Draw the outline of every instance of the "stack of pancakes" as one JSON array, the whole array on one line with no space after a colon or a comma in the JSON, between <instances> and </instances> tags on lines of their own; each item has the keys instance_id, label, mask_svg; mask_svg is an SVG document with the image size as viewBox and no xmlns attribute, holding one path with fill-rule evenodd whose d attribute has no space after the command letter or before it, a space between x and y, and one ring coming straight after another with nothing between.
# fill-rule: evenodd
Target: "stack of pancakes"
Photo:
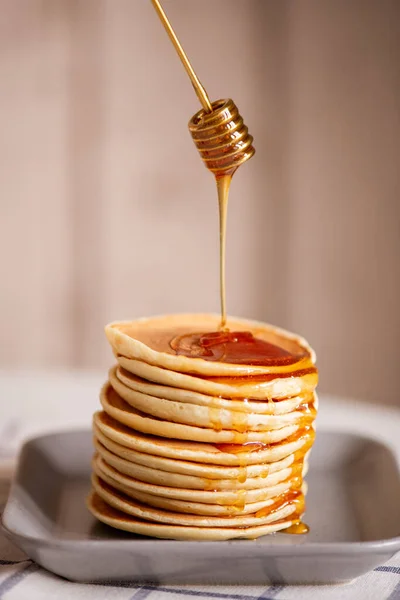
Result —
<instances>
[{"instance_id":1,"label":"stack of pancakes","mask_svg":"<svg viewBox=\"0 0 400 600\"><path fill-rule=\"evenodd\" d=\"M229 318L228 325L232 331L251 331L255 337L283 348L294 357L290 365L278 366L233 364L176 354L169 342L177 336L190 333L217 331L219 318L211 315L175 315L111 324L105 330L117 360L101 393L102 411L94 415L94 442L96 453L93 460L92 492L88 500L89 509L101 521L114 527L135 533L158 538L220 540L235 538L252 538L296 526L304 513L305 476L308 452L313 442L317 376L314 353L303 339L265 324Z\"/></svg>"}]
</instances>

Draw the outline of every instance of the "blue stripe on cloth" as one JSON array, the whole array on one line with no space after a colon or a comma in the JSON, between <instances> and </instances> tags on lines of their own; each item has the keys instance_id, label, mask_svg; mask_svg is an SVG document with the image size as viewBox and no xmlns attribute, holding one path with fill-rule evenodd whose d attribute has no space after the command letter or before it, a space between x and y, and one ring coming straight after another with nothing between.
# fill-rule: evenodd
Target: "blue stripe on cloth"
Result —
<instances>
[{"instance_id":1,"label":"blue stripe on cloth","mask_svg":"<svg viewBox=\"0 0 400 600\"><path fill-rule=\"evenodd\" d=\"M149 593L156 591L180 595L184 595L192 597L211 598L216 598L230 600L258 600L256 596L236 594L229 594L211 591L206 592L195 590L164 587L156 585L144 585L137 591L149 591ZM138 596L137 592L129 599L132 600L145 597L147 596ZM268 596L262 596L262 600L273 600L273 598Z\"/></svg>"},{"instance_id":2,"label":"blue stripe on cloth","mask_svg":"<svg viewBox=\"0 0 400 600\"><path fill-rule=\"evenodd\" d=\"M4 594L9 591L17 585L29 575L36 571L40 568L36 563L32 563L14 573L5 579L0 585L0 599L4 597Z\"/></svg>"},{"instance_id":3,"label":"blue stripe on cloth","mask_svg":"<svg viewBox=\"0 0 400 600\"><path fill-rule=\"evenodd\" d=\"M388 572L400 575L400 567L392 566L381 566L376 568L375 567L374 571Z\"/></svg>"},{"instance_id":4,"label":"blue stripe on cloth","mask_svg":"<svg viewBox=\"0 0 400 600\"><path fill-rule=\"evenodd\" d=\"M105 586L106 587L129 588L139 590L142 586L142 585L136 582L131 581L127 580L128 581L120 580L105 580L101 581L90 581L86 582L89 583L93 585Z\"/></svg>"},{"instance_id":5,"label":"blue stripe on cloth","mask_svg":"<svg viewBox=\"0 0 400 600\"><path fill-rule=\"evenodd\" d=\"M284 586L279 584L274 584L276 585L272 585L265 589L263 593L256 599L259 600L263 600L276 598L277 594L282 590L284 589Z\"/></svg>"},{"instance_id":6,"label":"blue stripe on cloth","mask_svg":"<svg viewBox=\"0 0 400 600\"><path fill-rule=\"evenodd\" d=\"M20 564L24 562L32 562L31 559L26 559L17 561L13 561L3 560L0 559L0 566L6 566Z\"/></svg>"},{"instance_id":7,"label":"blue stripe on cloth","mask_svg":"<svg viewBox=\"0 0 400 600\"><path fill-rule=\"evenodd\" d=\"M148 589L149 586L145 586L141 587L131 596L129 600L143 600L147 598L153 591L152 589Z\"/></svg>"}]
</instances>

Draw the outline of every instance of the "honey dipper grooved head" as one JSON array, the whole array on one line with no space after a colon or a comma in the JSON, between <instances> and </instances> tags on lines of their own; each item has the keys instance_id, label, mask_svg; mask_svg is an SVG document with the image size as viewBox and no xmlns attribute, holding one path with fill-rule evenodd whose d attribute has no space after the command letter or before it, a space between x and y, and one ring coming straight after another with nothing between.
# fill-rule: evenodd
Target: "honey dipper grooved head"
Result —
<instances>
[{"instance_id":1,"label":"honey dipper grooved head","mask_svg":"<svg viewBox=\"0 0 400 600\"><path fill-rule=\"evenodd\" d=\"M190 132L202 159L209 170L217 174L233 172L239 166L254 155L255 150L252 144L254 138L249 134L248 129L239 113L238 109L231 99L222 99L212 103L212 112L208 113L203 108L193 116L189 123Z\"/></svg>"}]
</instances>

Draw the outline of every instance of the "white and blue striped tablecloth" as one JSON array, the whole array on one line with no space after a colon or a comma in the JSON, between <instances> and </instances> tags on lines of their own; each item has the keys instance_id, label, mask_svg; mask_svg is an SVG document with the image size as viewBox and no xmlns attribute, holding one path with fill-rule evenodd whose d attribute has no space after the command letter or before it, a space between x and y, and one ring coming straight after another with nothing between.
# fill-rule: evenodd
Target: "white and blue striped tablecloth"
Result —
<instances>
[{"instance_id":1,"label":"white and blue striped tablecloth","mask_svg":"<svg viewBox=\"0 0 400 600\"><path fill-rule=\"evenodd\" d=\"M384 565L348 584L337 586L289 586L277 585L253 586L176 586L125 583L109 585L80 584L67 581L39 567L18 549L0 532L0 600L157 600L213 599L229 600L400 600L400 552ZM97 392L101 379L98 375L40 375L24 374L20 376L0 374L0 404L2 408L2 418L0 422L0 514L5 504L17 452L22 442L28 437L63 427L81 427L90 423L90 416L97 406ZM373 434L392 446L400 461L400 412L392 408L379 407L341 399L327 398L320 402L320 422L333 428L367 434Z\"/></svg>"}]
</instances>

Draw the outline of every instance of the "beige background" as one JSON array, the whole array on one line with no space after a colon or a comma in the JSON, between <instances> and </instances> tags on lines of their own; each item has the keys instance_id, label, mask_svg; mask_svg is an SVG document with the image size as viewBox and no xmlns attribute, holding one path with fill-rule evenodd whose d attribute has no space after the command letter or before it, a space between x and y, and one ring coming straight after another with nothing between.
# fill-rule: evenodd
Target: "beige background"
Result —
<instances>
[{"instance_id":1,"label":"beige background","mask_svg":"<svg viewBox=\"0 0 400 600\"><path fill-rule=\"evenodd\" d=\"M201 164L185 126L198 107L197 100L148 0L0 0L0 189L1 227L0 366L4 368L104 368L112 359L101 330L107 321L173 311L218 311L217 206L212 177ZM234 177L228 227L228 305L230 313L268 320L304 334L318 351L322 390L384 403L400 403L397 387L400 325L400 200L400 2L393 0L207 0L164 0L165 7L212 98L233 96L255 138L257 156Z\"/></svg>"}]
</instances>

